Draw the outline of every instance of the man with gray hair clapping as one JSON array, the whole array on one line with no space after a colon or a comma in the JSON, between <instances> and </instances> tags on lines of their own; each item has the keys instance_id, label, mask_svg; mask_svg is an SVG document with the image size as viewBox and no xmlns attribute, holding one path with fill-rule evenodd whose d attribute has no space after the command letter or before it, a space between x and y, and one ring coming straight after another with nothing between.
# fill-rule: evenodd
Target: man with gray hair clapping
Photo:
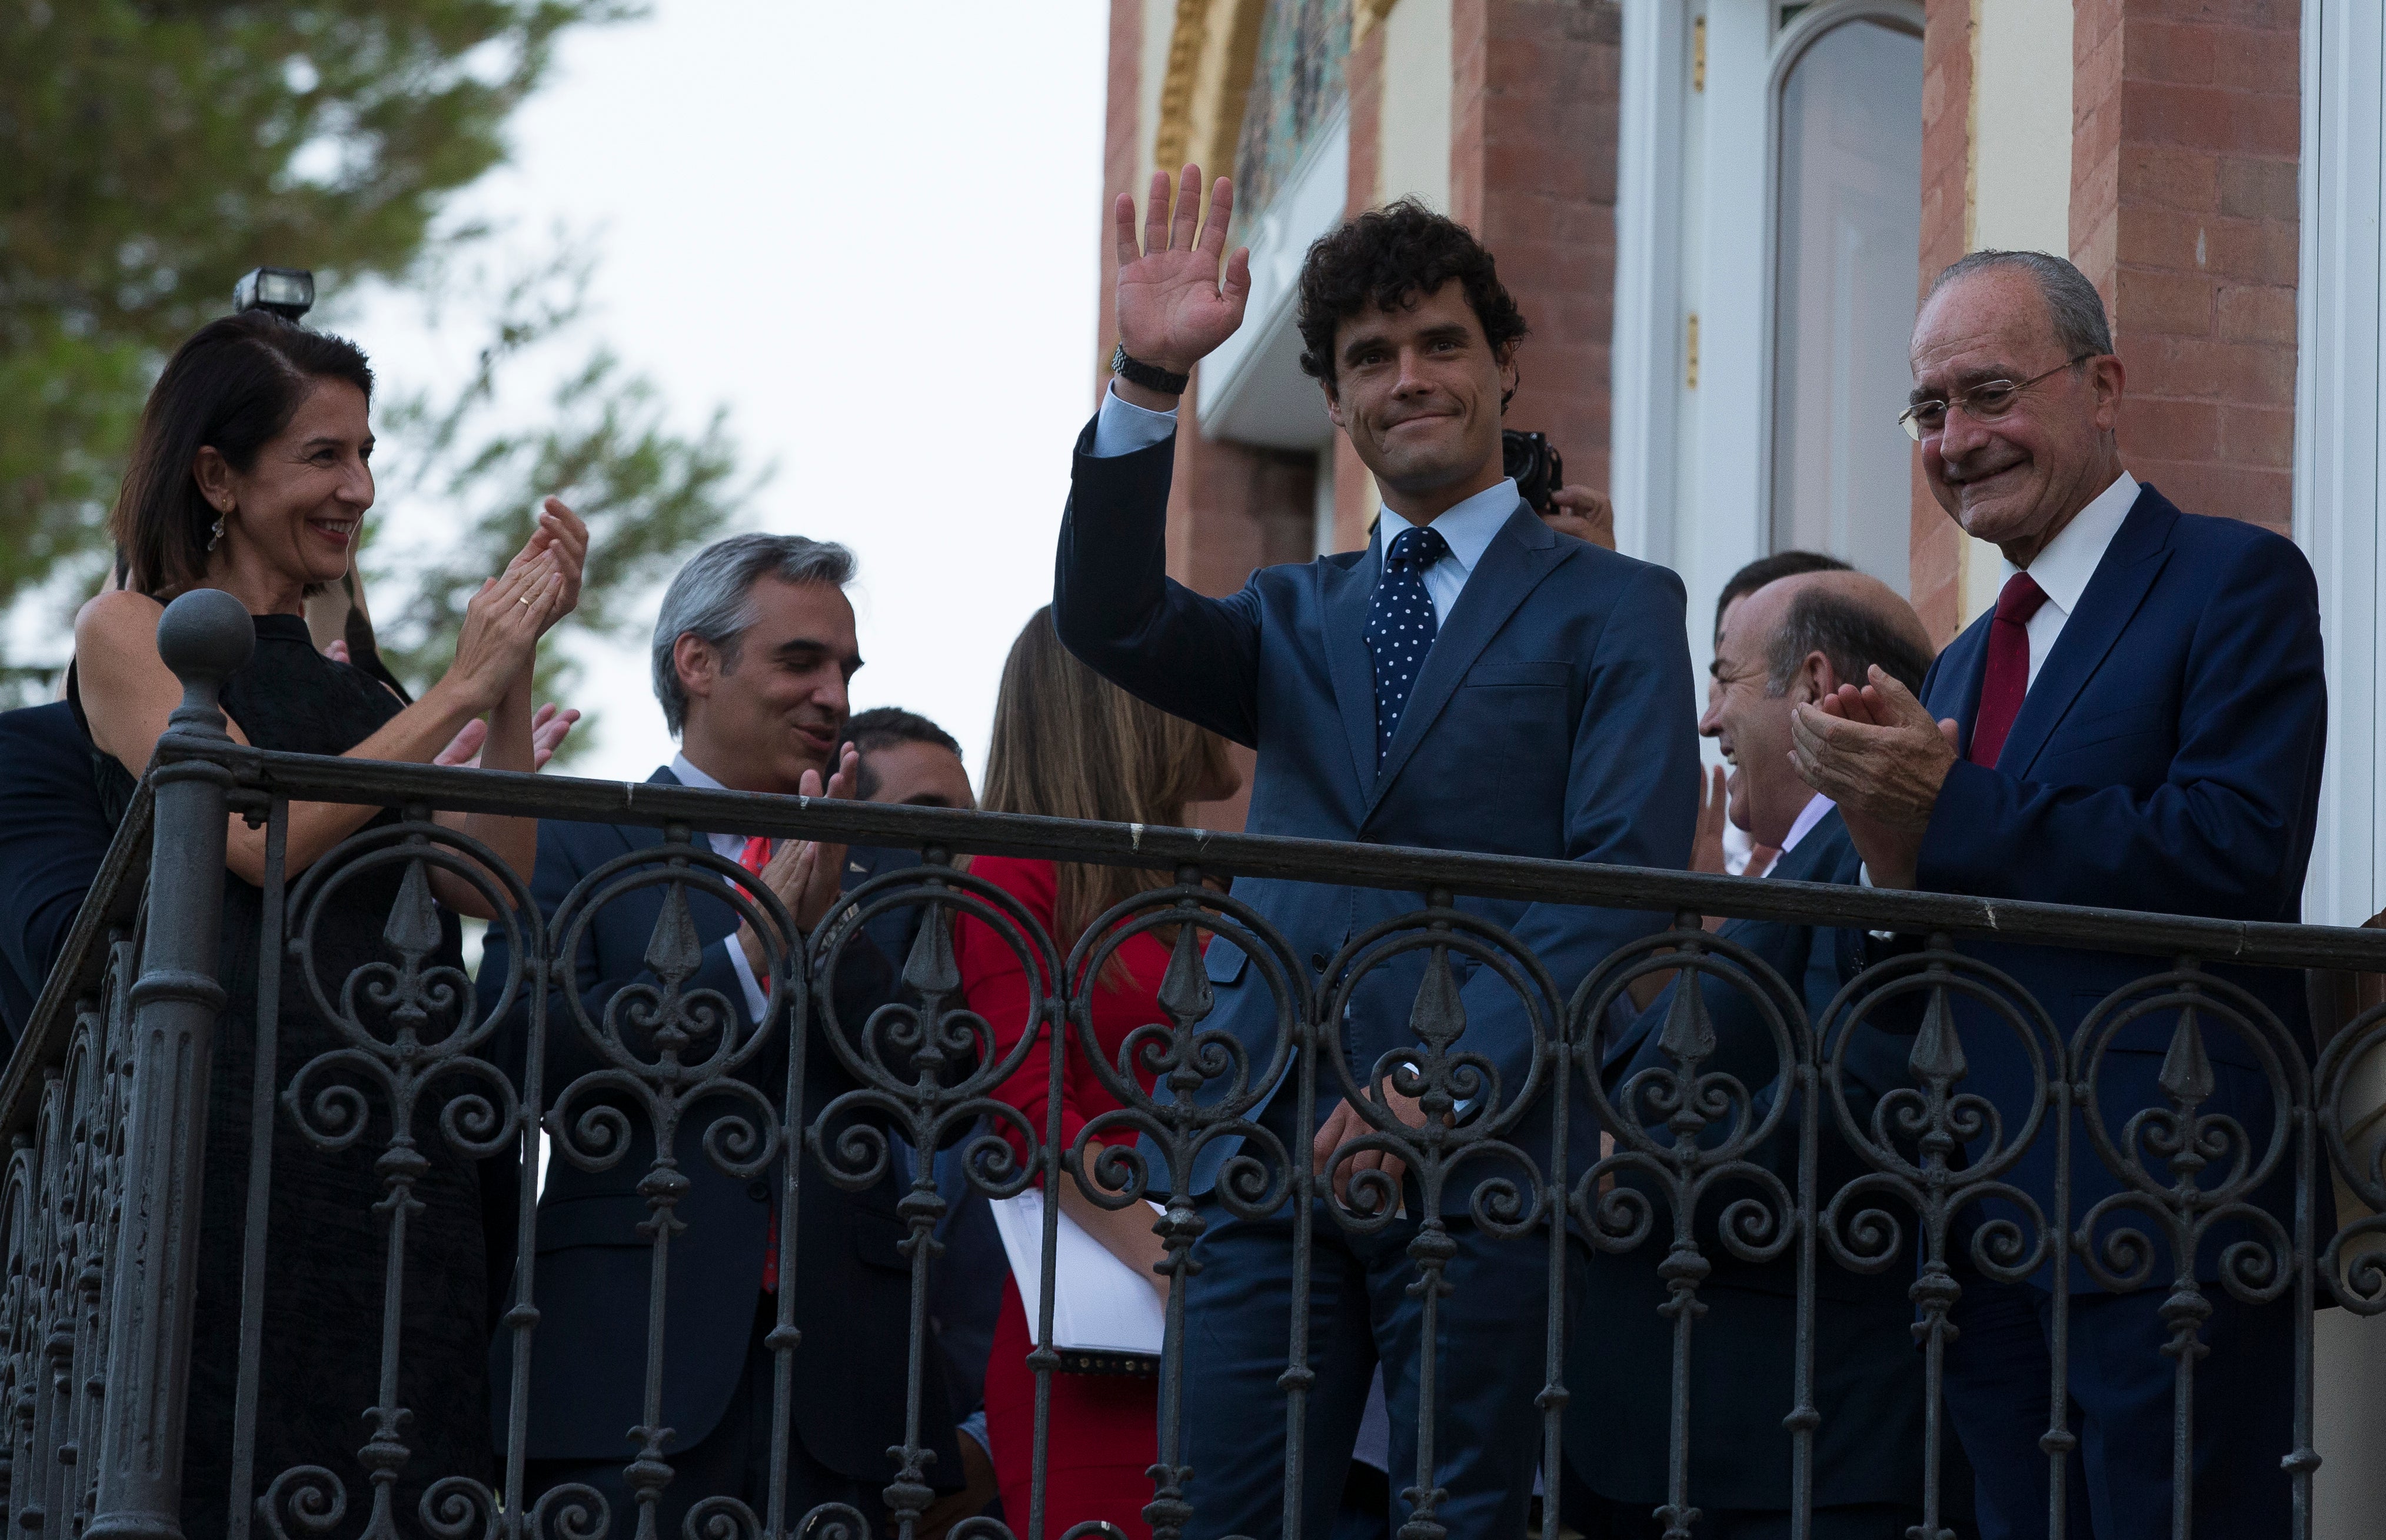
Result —
<instances>
[{"instance_id":1,"label":"man with gray hair clapping","mask_svg":"<svg viewBox=\"0 0 2386 1540\"><path fill-rule=\"evenodd\" d=\"M1977 252L1942 272L1924 302L1912 339L1913 397L1902 416L1936 499L1969 536L1999 546L2009 571L1997 604L1946 649L1917 693L1883 673L1797 713L1795 751L1804 781L1836 802L1877 886L2254 921L2294 922L2314 838L2327 708L2315 575L2293 543L2251 524L2186 512L2125 470L2117 435L2126 377L2095 287L2067 260L2040 252ZM2107 1540L2172 1534L2175 1446L2199 1534L2288 1534L2295 1371L2292 1297L2261 1301L2297 1216L2291 1163L2262 1164L2279 1117L2265 1059L2279 1050L2246 1024L2267 1011L2309 1062L2314 1046L2301 975L2212 966L2209 1007L2188 1014L2141 992L2138 1010L2091 1016L2166 966L2159 960L1965 939L1956 950L2024 989L2078 1061L2054 1078L2078 1085L2066 1182L2052 1122L2003 1174L2049 1221L1994 1198L1965 1206L1948 1243L1960 1294L1945 1358L1948 1411L1977 1471L1985 1540L2045 1533L2052 1505L2068 1508L2068 1534ZM2047 1073L1980 998L1958 993L1953 1004L1966 1071L1960 1089L1997 1113L1958 1130L1978 1164L2050 1094ZM2025 1279L1988 1277L1983 1219L2018 1223ZM2200 1218L2182 1256L2141 1193L2151 1187ZM2161 1127L2197 1130L2172 1160L2134 1118L2149 1109ZM2089 1103L2126 1152L2098 1152L2078 1112ZM2050 1455L2072 1439L2063 1493L2049 1491ZM2143 1240L2148 1267L2128 1277L2126 1230ZM2053 1257L2077 1252L2060 1292ZM2330 1230L2323 1185L2314 1231Z\"/></svg>"},{"instance_id":2,"label":"man with gray hair clapping","mask_svg":"<svg viewBox=\"0 0 2386 1540\"><path fill-rule=\"evenodd\" d=\"M905 1443L910 1286L896 1170L857 1193L823 1180L805 1180L796 1230L797 1277L781 1280L775 1217L783 1170L751 1181L722 1171L705 1148L705 1129L735 1104L719 1097L691 1106L678 1140L664 1306L661 1415L672 1477L652 1500L659 1534L677 1535L697 1501L728 1495L764 1513L771 1470L778 1290L795 1290L794 1394L785 1454L790 1523L822 1502L849 1503L880 1529L892 1446ZM653 688L682 750L652 783L783 795L848 796L856 757L840 744L848 715L848 683L861 663L847 586L855 565L845 547L793 536L745 534L709 546L678 573L662 601L652 650ZM575 1125L608 1105L625 1117L627 1152L596 1172L558 1155L541 1194L529 1420L530 1491L584 1483L609 1499L614 1534L638 1529L639 1447L623 1431L647 1432L646 1391L656 1145L649 1115L626 1093L599 1091L571 1108ZM568 967L583 1012L596 1024L624 991L662 988L653 959L669 888L656 884L616 893L592 914ZM724 901L690 888L684 916L697 946L695 972L673 979L682 999L702 990L766 1021L770 949ZM809 932L838 898L844 848L716 830L698 837L776 893L800 931ZM541 820L534 893L549 922L582 881L609 862L664 842L659 828ZM863 934L848 941L834 986L840 1020L856 1024L893 993L893 967ZM546 1099L607 1062L558 990L547 1005ZM958 1485L962 1470L937 1374L923 1385L930 1482ZM815 1029L804 1066L804 1126L856 1082ZM735 1076L775 1107L787 1078L785 1021ZM492 927L479 979L484 1010L494 1006L509 972L503 927ZM513 1335L500 1332L493 1350L496 1426L507 1425ZM616 1008L619 1029L634 1054L653 1060L635 1008ZM681 1049L690 1064L712 1056L718 1038ZM782 1161L800 1155L803 1130L791 1125Z\"/></svg>"}]
</instances>

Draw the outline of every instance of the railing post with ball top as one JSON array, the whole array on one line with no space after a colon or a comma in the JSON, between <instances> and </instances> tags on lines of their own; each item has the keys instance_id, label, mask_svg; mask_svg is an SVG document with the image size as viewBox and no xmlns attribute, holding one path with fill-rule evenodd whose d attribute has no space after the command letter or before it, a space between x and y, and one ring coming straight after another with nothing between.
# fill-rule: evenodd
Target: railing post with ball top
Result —
<instances>
[{"instance_id":1,"label":"railing post with ball top","mask_svg":"<svg viewBox=\"0 0 2386 1540\"><path fill-rule=\"evenodd\" d=\"M200 1218L207 1102L215 1029L227 998L217 975L232 771L220 763L192 757L155 768L155 838L144 953L132 990L132 1078L125 1106L124 1194L118 1238L94 1517L86 1534L94 1540L181 1540L182 1449ZM244 604L221 589L196 589L173 600L158 624L158 653L183 685L183 699L170 718L165 741L229 744L218 692L254 652L255 628Z\"/></svg>"}]
</instances>

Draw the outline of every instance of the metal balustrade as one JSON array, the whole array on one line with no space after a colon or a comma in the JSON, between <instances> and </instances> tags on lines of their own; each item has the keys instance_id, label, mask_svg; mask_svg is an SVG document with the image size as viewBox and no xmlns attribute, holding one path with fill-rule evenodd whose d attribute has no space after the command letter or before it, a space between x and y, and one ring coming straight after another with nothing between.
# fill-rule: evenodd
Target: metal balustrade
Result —
<instances>
[{"instance_id":1,"label":"metal balustrade","mask_svg":"<svg viewBox=\"0 0 2386 1540\"><path fill-rule=\"evenodd\" d=\"M1664 1281L1676 1346L1666 1521L1689 1534L1687 1363L1712 1262L1792 1257L1797 1276L1792 1503L1810 1501L1815 1296L1819 1274L1907 1268L1932 1415L1923 1532L1941 1526L1940 1356L1964 1269L2013 1281L2052 1269L2059 1314L2085 1291L2165 1284L2183 1394L2210 1292L2295 1308L2294 1534L2310 1534L2312 1307L2386 1310L2386 1133L2346 1144L2353 1069L2386 1038L2386 1009L2360 1016L2309 1063L2292 1032L2211 965L2386 972L2386 935L1613 868L1564 863L316 758L244 749L224 735L215 689L246 655L239 627L178 602L160 638L187 691L0 1089L9 1135L0 1345L8 1520L19 1533L170 1540L183 1534L182 1431L213 1046L230 1033L254 1041L257 1068L243 1233L242 1373L227 1532L562 1540L654 1533L649 1495L672 1477L657 1390L622 1452L641 1511L606 1513L593 1491L526 1491L524 1386L540 1319L531 1205L540 1130L555 1159L591 1168L622 1157L634 1111L653 1137L650 1245L672 1244L676 1168L708 1160L743 1179L772 1173L785 1266L808 1190L879 1181L901 1146L958 1149L974 1184L998 1197L1081 1170L1084 1137L1108 1141L1099 1174L1118 1197L1179 1193L1205 1145L1238 1136L1214 1201L1244 1218L1291 1209L1297 1321L1305 1321L1311 1226L1384 1227L1400 1192L1363 1172L1343 1200L1253 1112L1276 1080L1338 1091L1370 1125L1334 1162L1372 1147L1401 1158L1424 1196L1413 1258L1432 1341L1450 1212L1563 1267L1570 1246L1640 1257ZM430 1409L396 1404L405 1342L395 1305L355 1323L383 1356L381 1400L333 1410L364 1432L348 1469L252 1471L265 1279L316 1239L265 1231L278 1126L313 1153L374 1141L387 1288L401 1281L411 1186L441 1165L518 1152L523 1201L506 1333L517 1391L493 1483L433 1471L414 1512L392 1496ZM774 951L769 1018L685 984L696 965L669 909L648 955L660 983L591 1016L547 1008L546 974L595 912L641 886L705 892L784 935L785 912L691 831L710 828L922 850L926 861L851 891L802 949ZM1714 1032L1687 1003L1664 1025L1665 1067L1611 1089L1598 1072L1616 1002L1639 976L1712 975L1759 1004L1777 1060L1767 1084L1713 1071ZM1054 1035L1052 1115L1041 1128L993 1096L1028 1044L998 1060L961 1000L950 929L965 915L987 924L1028 964L1036 1016ZM440 809L659 827L666 839L590 875L549 923L487 849L430 819ZM1174 869L1178 881L1120 906L1069 952L955 859L974 852ZM1702 914L1767 918L1915 938L1852 979L1819 1021L1758 956L1701 928ZM1202 878L1286 877L1417 892L1414 911L1362 935L1315 971L1251 907ZM2014 981L1957 950L1967 938L2143 954L2148 968L2064 1041ZM1198 1205L1173 1194L1154 1227L1167 1247L1168 1322L1150 1525L1174 1540L1202 1501L1178 1418ZM1669 912L1675 923L1579 978L1558 978L1462 895ZM510 913L508 994L527 1001L525 1042L433 963L432 867L470 880ZM218 970L227 813L262 820L270 833L256 1013L228 1013ZM1162 1011L1114 1060L1093 1049L1089 983L1124 938L1158 930L1170 944ZM345 979L312 978L311 924L331 892L373 870L399 873L382 961ZM1360 980L1402 958L1422 966L1409 1047L1363 1082L1340 1045L1343 1008ZM840 1020L829 985L867 920L905 906L924 912L896 1005ZM1453 970L1490 969L1524 1000L1534 1038L1525 1081L1507 1084L1467 1037ZM1278 1031L1266 1062L1212 1028L1202 937L1238 946L1275 1001ZM2169 1023L2166 1102L2117 1123L2096 1105L2098 1072L2117 1034L2150 1016ZM2032 1061L2036 1092L2025 1117L1970 1094L1956 1000L1976 1001ZM781 1487L761 1512L717 1494L688 1517L689 1540L866 1533L858 1512L790 1512ZM1840 1060L1857 1023L1903 1012L1909 1083L1865 1109L1850 1105ZM916 1327L909 1345L911 1433L886 1466L886 1502L907 1538L933 1496L919 1415L934 1348ZM398 809L295 876L281 870L287 806L297 800ZM2207 1105L2206 1039L2217 1032L2259 1061L2274 1097L2267 1139ZM301 1064L276 1058L281 970L297 969L345 1042ZM923 1160L902 1203L917 1323L948 1203ZM1059 1145L1062 1060L1084 1054L1123 1107ZM859 1088L803 1125L805 1045L823 1036ZM1541 1404L1551 1469L1568 1400L1563 1309L1553 1303ZM1405 1535L1438 1535L1434 1437L1421 1435L1409 1521ZM1568 1166L1567 1108L1588 1105L1614 1142L1587 1170ZM2054 1149L2058 1203L2046 1210L2008 1180L2031 1146ZM541 1083L552 1036L573 1033L599 1066L566 1084ZM1285 1528L1300 1530L1301 1419L1289 1419ZM955 1530L960 1536L1044 1535L1037 1508ZM784 1434L795 1397L836 1392L791 1382L783 1332L773 1418ZM1287 1322L1286 1403L1305 1395L1305 1336ZM2093 1162L2115 1193L2075 1213L2072 1174ZM1825 1186L1825 1139L1852 1151L1864 1174ZM1034 1365L1044 1382L1057 1366L1047 1287ZM774 1038L792 1044L784 1084L752 1075ZM2231 1230L2216 1279L2193 1261L2216 1227ZM1423 1105L1415 1129L1386 1110L1387 1084ZM2331 1179L2358 1202L2326 1233ZM1517 1132L1545 1102L1554 1126L1529 1147ZM2254 1202L2278 1183L2292 1190L2288 1220ZM1786 1139L1797 1154L1787 1175L1755 1156ZM1542 1533L1563 1532L1557 1483L1549 1483ZM2174 1477L2187 1534L2185 1433Z\"/></svg>"}]
</instances>

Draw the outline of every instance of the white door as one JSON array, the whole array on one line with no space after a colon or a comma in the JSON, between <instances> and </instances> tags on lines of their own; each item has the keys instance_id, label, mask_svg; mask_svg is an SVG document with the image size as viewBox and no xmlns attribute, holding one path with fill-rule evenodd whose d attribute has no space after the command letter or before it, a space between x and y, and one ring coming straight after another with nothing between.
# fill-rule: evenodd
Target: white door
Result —
<instances>
[{"instance_id":1,"label":"white door","mask_svg":"<svg viewBox=\"0 0 2386 1540\"><path fill-rule=\"evenodd\" d=\"M1676 567L1689 588L1692 645L1703 658L1716 590L1742 564L1772 550L1811 548L1842 558L1904 590L1908 587L1911 446L1894 424L1909 387L1905 357L1919 273L1921 6L1904 0L1626 0L1625 21L1614 404L1614 486L1625 549Z\"/></svg>"}]
</instances>

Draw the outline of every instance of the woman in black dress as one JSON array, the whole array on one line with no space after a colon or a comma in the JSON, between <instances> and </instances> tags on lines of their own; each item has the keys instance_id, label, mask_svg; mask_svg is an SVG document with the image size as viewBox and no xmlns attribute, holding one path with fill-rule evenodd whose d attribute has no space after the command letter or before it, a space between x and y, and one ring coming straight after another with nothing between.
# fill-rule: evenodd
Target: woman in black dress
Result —
<instances>
[{"instance_id":1,"label":"woman in black dress","mask_svg":"<svg viewBox=\"0 0 2386 1540\"><path fill-rule=\"evenodd\" d=\"M492 1477L486 1365L489 1327L481 1163L455 1148L438 1125L442 1105L475 1086L459 1074L429 1087L410 1118L411 1150L396 1396L385 1400L382 1382L393 1168L376 1165L396 1138L388 1097L355 1074L306 1072L319 1055L357 1043L318 1007L294 954L283 960L275 1089L343 1083L360 1090L369 1127L343 1150L316 1148L286 1104L275 1106L254 1459L243 1483L234 1458L249 1110L257 1057L265 835L230 817L221 974L230 1000L219 1029L210 1092L193 1369L184 1441L183 1525L192 1540L223 1535L229 1512L273 1491L282 1521L335 1494L351 1536L383 1505L401 1532L418 1532L423 1493L445 1477ZM316 652L300 610L308 592L342 578L372 495L370 366L353 345L254 310L208 324L176 352L152 394L111 525L129 566L126 585L88 603L76 620L75 700L117 794L144 767L182 691L155 647L162 603L195 587L220 587L245 601L257 628L256 655L221 695L233 738L263 748L376 760L429 763L471 721L486 719L485 767L534 769L532 674L539 637L576 603L587 533L571 511L550 498L524 549L470 602L452 666L419 701L408 704L382 675ZM477 887L432 866L428 896L393 864L337 884L319 906L311 939L313 973L334 1004L354 969L401 961L391 937L411 941L420 967L461 969L456 914L496 917ZM301 874L354 832L396 815L364 806L292 804L287 818L286 870L295 900ZM477 815L442 817L483 841L526 879L535 854L535 821ZM411 1029L428 1044L473 1027L468 984ZM396 1023L358 987L354 1029L386 1045ZM503 1061L499 1044L483 1043L474 1056ZM338 1117L306 1111L320 1134ZM492 1160L492 1185L513 1180Z\"/></svg>"}]
</instances>

